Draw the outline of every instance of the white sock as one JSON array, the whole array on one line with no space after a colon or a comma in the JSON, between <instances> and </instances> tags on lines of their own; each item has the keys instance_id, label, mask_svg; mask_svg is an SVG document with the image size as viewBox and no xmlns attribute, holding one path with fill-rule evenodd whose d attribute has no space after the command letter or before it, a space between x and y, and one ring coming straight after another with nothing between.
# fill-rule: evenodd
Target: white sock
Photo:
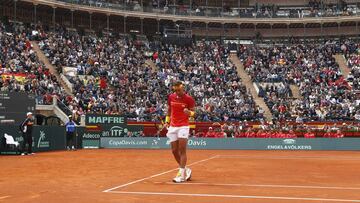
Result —
<instances>
[{"instance_id":1,"label":"white sock","mask_svg":"<svg viewBox=\"0 0 360 203\"><path fill-rule=\"evenodd\" d=\"M179 172L183 175L185 174L185 168L179 168Z\"/></svg>"}]
</instances>

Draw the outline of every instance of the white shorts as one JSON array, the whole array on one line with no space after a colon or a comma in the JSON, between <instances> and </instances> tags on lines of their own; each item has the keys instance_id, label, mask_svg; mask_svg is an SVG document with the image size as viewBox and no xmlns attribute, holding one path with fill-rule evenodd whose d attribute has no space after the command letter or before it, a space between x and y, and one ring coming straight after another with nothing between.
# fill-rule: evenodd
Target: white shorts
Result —
<instances>
[{"instance_id":1,"label":"white shorts","mask_svg":"<svg viewBox=\"0 0 360 203\"><path fill-rule=\"evenodd\" d=\"M174 127L170 126L166 135L169 139L170 143L171 142L177 141L179 138L183 138L188 139L189 137L190 131L190 127L188 126Z\"/></svg>"}]
</instances>

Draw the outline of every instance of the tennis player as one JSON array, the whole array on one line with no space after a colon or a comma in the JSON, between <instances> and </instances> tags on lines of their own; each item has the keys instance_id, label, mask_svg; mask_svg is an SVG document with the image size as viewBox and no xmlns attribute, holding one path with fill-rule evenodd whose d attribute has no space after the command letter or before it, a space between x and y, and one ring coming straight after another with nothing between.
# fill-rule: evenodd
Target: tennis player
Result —
<instances>
[{"instance_id":1,"label":"tennis player","mask_svg":"<svg viewBox=\"0 0 360 203\"><path fill-rule=\"evenodd\" d=\"M172 152L176 161L179 165L179 170L176 176L173 180L173 182L180 183L185 181L190 180L192 172L190 168L186 167L187 159L186 149L190 131L189 121L189 117L194 117L195 100L189 95L185 93L183 82L179 81L173 84L173 88L174 92L168 96L168 112L165 121L166 125L169 125L167 135L171 144Z\"/></svg>"}]
</instances>

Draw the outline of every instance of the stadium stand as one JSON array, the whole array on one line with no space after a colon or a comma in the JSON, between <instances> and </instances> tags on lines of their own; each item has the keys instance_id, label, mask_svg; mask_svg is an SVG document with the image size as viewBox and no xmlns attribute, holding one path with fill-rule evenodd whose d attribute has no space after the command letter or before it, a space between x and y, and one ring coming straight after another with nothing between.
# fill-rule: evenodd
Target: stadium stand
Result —
<instances>
[{"instance_id":1,"label":"stadium stand","mask_svg":"<svg viewBox=\"0 0 360 203\"><path fill-rule=\"evenodd\" d=\"M147 58L145 52L150 50L145 46L136 45L134 41L127 39L115 39L99 38L95 36L82 37L75 33L70 33L60 29L57 34L49 33L48 38L38 43L54 65L58 66L60 71L63 66L77 68L77 76L69 78L73 85L76 96L72 101L63 101L70 109L78 111L80 115L86 112L93 112L110 114L115 113L125 113L129 118L133 118L139 121L149 121L157 120L159 116L164 116L166 95L168 95L171 82L178 79L182 80L193 89L189 89L189 93L195 96L199 104L203 107L199 110L197 119L201 121L242 120L246 119L251 120L262 118L261 111L255 104L252 98L246 94L246 90L237 74L236 69L229 61L229 51L219 44L215 43L206 44L202 43L193 47L178 47L171 45L159 46L159 51L154 53L152 57L158 68L158 73L153 73L151 68L144 63ZM102 79L108 86L100 87Z\"/></svg>"},{"instance_id":2,"label":"stadium stand","mask_svg":"<svg viewBox=\"0 0 360 203\"><path fill-rule=\"evenodd\" d=\"M341 52L341 44L325 43L323 44L310 44L304 45L296 44L288 46L284 45L263 47L256 46L243 49L243 52L239 54L242 59L247 70L253 81L258 83L260 90L259 94L264 98L276 119L295 120L301 121L338 120L353 120L358 107L358 99L356 90L358 90L356 86L351 87L348 81L343 76L333 56L337 52ZM291 84L295 84L299 87L302 98L293 99L289 88ZM343 46L348 46L344 43Z\"/></svg>"},{"instance_id":3,"label":"stadium stand","mask_svg":"<svg viewBox=\"0 0 360 203\"><path fill-rule=\"evenodd\" d=\"M1 91L24 91L35 94L38 104L52 104L52 96L61 94L62 88L56 79L42 63L38 59L37 55L33 50L30 41L32 38L32 30L28 29L23 26L13 25L12 24L8 25L0 24L0 42L1 46L0 59L0 71L2 79L0 82L0 87Z\"/></svg>"},{"instance_id":4,"label":"stadium stand","mask_svg":"<svg viewBox=\"0 0 360 203\"><path fill-rule=\"evenodd\" d=\"M243 83L235 66L230 59L230 50L238 51L238 55L247 71L273 115L273 122L282 121L301 123L309 121L356 121L360 119L359 102L359 67L358 43L352 40L341 40L341 34L352 36L358 31L358 3L353 1L305 1L301 2L287 1L280 3L276 1L250 1L246 3L239 1L200 2L196 1L145 1L85 0L73 1L66 0L53 2L52 12L48 12L49 1L43 1L40 7L37 3L31 5L34 9L22 10L29 5L26 1L17 2L2 1L4 14L11 16L11 25L1 25L1 39L4 51L1 59L2 73L1 90L17 91L22 90L35 92L40 104L50 104L54 95L77 117L89 113L123 114L135 121L158 121L166 111L165 105L166 95L170 92L169 85L175 79L184 80L200 106L197 113L196 121L237 121L248 120L259 121L264 119L264 110L260 108ZM30 45L30 40L37 41L42 51L60 74L64 74L75 96L68 95L57 80L39 60ZM179 46L174 43L161 43L161 31L169 27L175 31L175 40L181 32L194 34L194 40L191 46ZM340 37L333 40L318 40L315 44L289 37L293 34L299 37L299 30L303 30L303 35L325 38L328 35ZM334 54L343 55L349 67L349 77L344 77ZM223 38L219 41L210 40L208 36L216 35L221 31ZM262 38L276 36L281 43L277 44ZM20 83L16 80L10 80L9 73L15 79L18 75L27 79ZM78 4L79 11L67 10L74 3ZM208 40L197 40L199 33ZM26 68L13 68L19 63ZM158 19L151 17L151 13L157 13ZM199 16L193 23L190 16ZM238 16L240 20L238 24L233 20ZM219 23L219 18L211 18L220 16L223 22ZM301 18L295 22L290 18ZM23 12L14 13L17 8ZM29 77L37 78L30 82ZM225 39L236 36L234 40ZM31 68L26 67L31 61ZM179 16L187 17L179 20ZM246 40L240 40L243 35ZM199 29L203 32L194 32ZM149 37L150 43L145 36Z\"/></svg>"}]
</instances>

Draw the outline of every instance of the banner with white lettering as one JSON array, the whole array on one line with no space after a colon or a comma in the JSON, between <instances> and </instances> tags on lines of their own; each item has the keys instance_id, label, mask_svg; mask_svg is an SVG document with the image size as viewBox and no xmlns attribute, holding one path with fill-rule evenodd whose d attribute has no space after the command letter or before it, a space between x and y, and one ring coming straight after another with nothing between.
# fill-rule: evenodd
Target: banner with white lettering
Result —
<instances>
[{"instance_id":1,"label":"banner with white lettering","mask_svg":"<svg viewBox=\"0 0 360 203\"><path fill-rule=\"evenodd\" d=\"M322 138L308 139L304 138L292 139L264 138L243 138L245 139L237 138L192 138L188 140L188 148L195 149L225 149L253 150L360 150L360 138L345 138L341 139L331 138ZM157 149L170 148L170 143L167 138L147 137L132 138L126 137L122 138L118 137L102 137L100 140L100 146L104 148L124 148Z\"/></svg>"},{"instance_id":2,"label":"banner with white lettering","mask_svg":"<svg viewBox=\"0 0 360 203\"><path fill-rule=\"evenodd\" d=\"M119 126L123 127L127 125L127 119L125 116L117 115L113 115L95 114L86 114L86 120L85 122L86 126L95 126L110 125Z\"/></svg>"},{"instance_id":3,"label":"banner with white lettering","mask_svg":"<svg viewBox=\"0 0 360 203\"><path fill-rule=\"evenodd\" d=\"M85 148L98 148L100 145L100 137L133 137L141 136L144 128L144 126L140 125L127 125L127 119L125 116L119 115L92 114L87 114L85 118L85 122L86 126L84 129L78 131L78 133L82 139L82 146Z\"/></svg>"}]
</instances>

